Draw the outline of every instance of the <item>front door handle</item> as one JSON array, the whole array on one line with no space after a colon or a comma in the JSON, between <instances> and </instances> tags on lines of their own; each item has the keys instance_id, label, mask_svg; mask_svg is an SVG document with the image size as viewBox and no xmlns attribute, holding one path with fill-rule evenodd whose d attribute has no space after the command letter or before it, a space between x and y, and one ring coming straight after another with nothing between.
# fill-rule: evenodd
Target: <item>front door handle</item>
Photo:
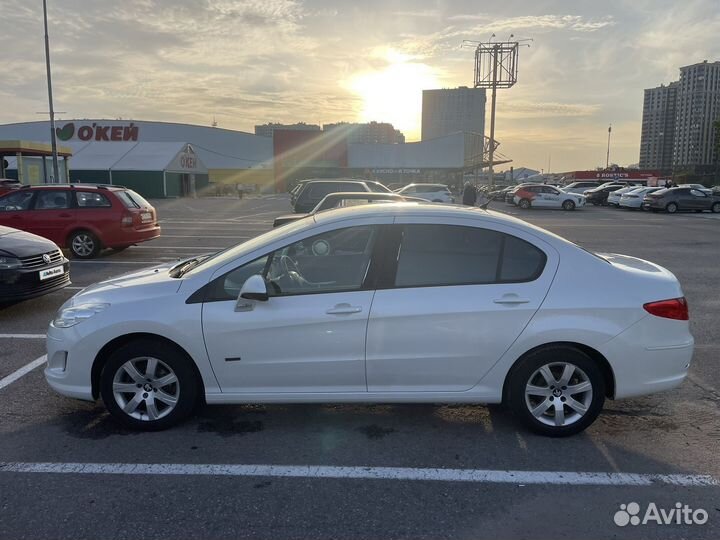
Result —
<instances>
[{"instance_id":1,"label":"front door handle","mask_svg":"<svg viewBox=\"0 0 720 540\"><path fill-rule=\"evenodd\" d=\"M359 313L363 311L361 306L353 306L346 303L341 303L343 304L338 304L331 308L325 311L327 314L338 315Z\"/></svg>"},{"instance_id":2,"label":"front door handle","mask_svg":"<svg viewBox=\"0 0 720 540\"><path fill-rule=\"evenodd\" d=\"M498 299L493 300L494 304L509 305L514 305L525 304L530 302L530 300L521 298L515 294L507 294Z\"/></svg>"}]
</instances>

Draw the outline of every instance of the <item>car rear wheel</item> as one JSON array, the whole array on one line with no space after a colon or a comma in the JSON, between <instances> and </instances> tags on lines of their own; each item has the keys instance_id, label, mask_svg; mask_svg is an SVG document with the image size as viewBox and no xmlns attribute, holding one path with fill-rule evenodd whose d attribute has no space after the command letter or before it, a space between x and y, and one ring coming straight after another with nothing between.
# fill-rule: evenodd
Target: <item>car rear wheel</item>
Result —
<instances>
[{"instance_id":1,"label":"car rear wheel","mask_svg":"<svg viewBox=\"0 0 720 540\"><path fill-rule=\"evenodd\" d=\"M578 349L568 346L556 346L538 350L525 357L514 367L509 376L506 399L515 416L534 432L547 436L558 437L573 435L582 431L594 422L601 410L604 403L605 393L604 377L596 362Z\"/></svg>"},{"instance_id":2,"label":"car rear wheel","mask_svg":"<svg viewBox=\"0 0 720 540\"><path fill-rule=\"evenodd\" d=\"M668 204L667 203L666 210L669 213L673 213L677 212L678 208L678 204L672 202Z\"/></svg>"},{"instance_id":3,"label":"car rear wheel","mask_svg":"<svg viewBox=\"0 0 720 540\"><path fill-rule=\"evenodd\" d=\"M171 346L151 340L137 340L124 345L112 353L102 371L100 381L100 392L106 407L113 417L128 428L145 431L155 431L168 428L187 418L193 410L198 398L198 381L190 360L180 351Z\"/></svg>"},{"instance_id":4,"label":"car rear wheel","mask_svg":"<svg viewBox=\"0 0 720 540\"><path fill-rule=\"evenodd\" d=\"M518 206L522 209L528 209L531 207L531 203L529 199L521 199L518 204Z\"/></svg>"},{"instance_id":5,"label":"car rear wheel","mask_svg":"<svg viewBox=\"0 0 720 540\"><path fill-rule=\"evenodd\" d=\"M720 202L716 202L712 204L711 208L711 212L714 213L720 213Z\"/></svg>"},{"instance_id":6,"label":"car rear wheel","mask_svg":"<svg viewBox=\"0 0 720 540\"><path fill-rule=\"evenodd\" d=\"M82 230L73 232L70 236L68 242L69 249L74 257L84 259L94 258L99 253L101 246L99 239L93 234L91 232Z\"/></svg>"},{"instance_id":7,"label":"car rear wheel","mask_svg":"<svg viewBox=\"0 0 720 540\"><path fill-rule=\"evenodd\" d=\"M571 211L575 209L575 203L571 200L567 200L562 203L562 208L567 211Z\"/></svg>"}]
</instances>

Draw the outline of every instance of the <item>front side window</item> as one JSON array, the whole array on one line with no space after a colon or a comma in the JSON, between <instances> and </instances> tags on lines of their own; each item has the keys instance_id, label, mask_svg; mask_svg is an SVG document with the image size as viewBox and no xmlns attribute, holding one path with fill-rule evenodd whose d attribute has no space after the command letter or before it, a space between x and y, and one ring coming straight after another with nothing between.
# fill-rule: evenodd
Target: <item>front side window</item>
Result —
<instances>
[{"instance_id":1,"label":"front side window","mask_svg":"<svg viewBox=\"0 0 720 540\"><path fill-rule=\"evenodd\" d=\"M500 232L480 228L449 225L406 225L403 231L395 281L395 287L443 286L530 281L536 279L542 271L546 258L544 253L524 240Z\"/></svg>"},{"instance_id":2,"label":"front side window","mask_svg":"<svg viewBox=\"0 0 720 540\"><path fill-rule=\"evenodd\" d=\"M328 231L294 243L252 261L222 276L211 283L205 295L205 301L230 300L237 299L243 284L252 275L262 275L267 282L269 296L280 296L360 290L367 274L373 249L379 230L377 226L361 226Z\"/></svg>"},{"instance_id":3,"label":"front side window","mask_svg":"<svg viewBox=\"0 0 720 540\"><path fill-rule=\"evenodd\" d=\"M0 211L20 211L28 209L33 196L31 191L27 190L9 194L3 197L0 197Z\"/></svg>"},{"instance_id":4,"label":"front side window","mask_svg":"<svg viewBox=\"0 0 720 540\"><path fill-rule=\"evenodd\" d=\"M46 191L38 191L34 209L38 210L61 209L66 209L70 208L70 192L62 190L50 190Z\"/></svg>"}]
</instances>

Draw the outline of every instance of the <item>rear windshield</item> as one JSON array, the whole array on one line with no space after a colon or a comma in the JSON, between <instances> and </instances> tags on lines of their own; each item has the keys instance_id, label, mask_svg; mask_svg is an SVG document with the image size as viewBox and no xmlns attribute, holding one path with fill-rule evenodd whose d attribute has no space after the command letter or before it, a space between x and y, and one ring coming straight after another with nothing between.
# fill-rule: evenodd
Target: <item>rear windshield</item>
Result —
<instances>
[{"instance_id":1,"label":"rear windshield","mask_svg":"<svg viewBox=\"0 0 720 540\"><path fill-rule=\"evenodd\" d=\"M152 206L148 201L143 198L143 197L132 190L127 190L125 191L119 191L115 192L116 194L127 208L148 208Z\"/></svg>"}]
</instances>

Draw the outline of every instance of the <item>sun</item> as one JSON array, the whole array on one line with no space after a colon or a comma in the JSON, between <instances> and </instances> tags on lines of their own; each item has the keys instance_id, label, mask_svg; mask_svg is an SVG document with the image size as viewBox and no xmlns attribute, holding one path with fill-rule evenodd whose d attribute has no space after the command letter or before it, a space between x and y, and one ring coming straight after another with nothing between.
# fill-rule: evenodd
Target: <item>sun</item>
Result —
<instances>
[{"instance_id":1,"label":"sun","mask_svg":"<svg viewBox=\"0 0 720 540\"><path fill-rule=\"evenodd\" d=\"M434 70L428 65L411 61L407 57L390 50L386 55L389 64L381 70L360 73L350 80L349 88L361 97L363 104L360 114L363 122L375 121L392 123L396 129L400 129L408 139L419 139L422 102L422 90L437 88L439 84Z\"/></svg>"}]
</instances>

